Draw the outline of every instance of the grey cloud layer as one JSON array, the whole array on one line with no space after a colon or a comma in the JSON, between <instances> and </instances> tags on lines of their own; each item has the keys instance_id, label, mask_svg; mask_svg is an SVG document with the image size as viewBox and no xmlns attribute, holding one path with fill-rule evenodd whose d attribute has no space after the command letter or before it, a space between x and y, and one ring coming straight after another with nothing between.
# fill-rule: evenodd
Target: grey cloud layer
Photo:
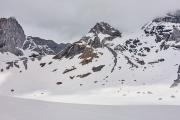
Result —
<instances>
[{"instance_id":1,"label":"grey cloud layer","mask_svg":"<svg viewBox=\"0 0 180 120\"><path fill-rule=\"evenodd\" d=\"M0 17L15 16L23 26L25 30L26 34L31 35L38 36L50 39L54 39L57 41L63 41L67 42L72 39L78 38L78 37L83 35L88 32L88 31L96 22L101 21L105 21L111 24L122 31L132 31L140 27L145 23L152 19L153 17L161 15L169 11L180 9L180 0L1 0L0 13Z\"/></svg>"}]
</instances>

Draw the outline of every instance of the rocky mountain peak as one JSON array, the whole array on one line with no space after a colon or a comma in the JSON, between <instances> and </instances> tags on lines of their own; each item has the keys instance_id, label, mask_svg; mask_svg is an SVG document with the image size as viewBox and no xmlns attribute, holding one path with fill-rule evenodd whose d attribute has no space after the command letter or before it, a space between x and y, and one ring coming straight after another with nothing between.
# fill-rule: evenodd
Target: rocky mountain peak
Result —
<instances>
[{"instance_id":1,"label":"rocky mountain peak","mask_svg":"<svg viewBox=\"0 0 180 120\"><path fill-rule=\"evenodd\" d=\"M116 38L119 37L121 37L121 32L120 34L119 30L116 29L112 27L112 26L105 22L98 22L100 23L96 23L94 27L92 28L91 29L86 36L82 37L79 42L87 44L92 47L94 48L98 48L103 47L106 42L107 41L111 41Z\"/></svg>"},{"instance_id":2,"label":"rocky mountain peak","mask_svg":"<svg viewBox=\"0 0 180 120\"><path fill-rule=\"evenodd\" d=\"M100 23L96 23L96 25L92 28L91 29L89 32L89 33L93 33L97 35L98 34L100 33L105 34L112 36L120 37L121 36L121 32L120 34L119 30L116 29L112 27L112 26L105 22L98 22Z\"/></svg>"},{"instance_id":3,"label":"rocky mountain peak","mask_svg":"<svg viewBox=\"0 0 180 120\"><path fill-rule=\"evenodd\" d=\"M79 41L75 42L67 47L59 53L53 58L57 59L61 59L63 57L69 58L73 58L75 55L82 54L84 56L88 56L88 61L85 57L85 60L84 57L79 57L82 58L83 58L83 64L92 61L92 59L97 57L97 53L95 51L96 48L102 48L107 47L107 41L111 41L116 38L119 37L121 37L121 33L116 29L112 27L112 26L107 23L103 22L98 22L100 23L96 23L96 25L89 31L87 35L83 36Z\"/></svg>"},{"instance_id":4,"label":"rocky mountain peak","mask_svg":"<svg viewBox=\"0 0 180 120\"><path fill-rule=\"evenodd\" d=\"M19 49L21 49L26 38L26 37L22 28L20 24L19 24L15 18L11 17L9 18L1 18L0 21L0 52L10 52L16 55L21 55L24 53Z\"/></svg>"}]
</instances>

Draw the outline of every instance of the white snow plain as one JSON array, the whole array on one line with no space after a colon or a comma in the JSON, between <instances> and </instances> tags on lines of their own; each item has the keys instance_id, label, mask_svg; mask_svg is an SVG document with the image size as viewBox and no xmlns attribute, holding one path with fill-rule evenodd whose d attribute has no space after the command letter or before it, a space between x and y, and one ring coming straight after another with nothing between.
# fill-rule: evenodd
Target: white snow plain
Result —
<instances>
[{"instance_id":1,"label":"white snow plain","mask_svg":"<svg viewBox=\"0 0 180 120\"><path fill-rule=\"evenodd\" d=\"M118 106L90 105L70 104L51 102L45 102L33 100L27 100L9 97L0 96L0 120L179 120L179 116L178 115L180 110L180 106L170 106L166 105L162 106L161 105L153 106L144 105L144 106L137 105L131 106Z\"/></svg>"}]
</instances>

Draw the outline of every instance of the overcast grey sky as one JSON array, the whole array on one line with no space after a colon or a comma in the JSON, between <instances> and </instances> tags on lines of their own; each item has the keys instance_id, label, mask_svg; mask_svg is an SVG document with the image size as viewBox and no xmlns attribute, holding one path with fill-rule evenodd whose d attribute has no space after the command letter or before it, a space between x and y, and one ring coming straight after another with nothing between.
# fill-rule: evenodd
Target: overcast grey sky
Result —
<instances>
[{"instance_id":1,"label":"overcast grey sky","mask_svg":"<svg viewBox=\"0 0 180 120\"><path fill-rule=\"evenodd\" d=\"M48 39L52 39L58 42L67 42L73 39L78 39L89 31L90 28L94 26L97 21L103 21L107 22L121 31L132 31L140 27L147 22L153 18L153 17L162 15L169 11L174 11L172 10L180 9L180 0L0 0L0 17L6 17L13 16L17 18L20 23L23 27L27 35L37 36Z\"/></svg>"}]
</instances>

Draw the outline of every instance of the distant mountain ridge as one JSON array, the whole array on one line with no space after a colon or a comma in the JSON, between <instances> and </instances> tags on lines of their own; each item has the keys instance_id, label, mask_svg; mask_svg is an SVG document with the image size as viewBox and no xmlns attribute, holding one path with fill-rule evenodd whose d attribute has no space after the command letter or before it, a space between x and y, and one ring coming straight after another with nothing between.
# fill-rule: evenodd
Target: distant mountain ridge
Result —
<instances>
[{"instance_id":1,"label":"distant mountain ridge","mask_svg":"<svg viewBox=\"0 0 180 120\"><path fill-rule=\"evenodd\" d=\"M23 45L23 49L26 50L31 50L36 52L41 55L54 55L56 54L66 47L69 44L61 43L59 44L55 42L52 40L47 40L37 37L28 36L26 40Z\"/></svg>"},{"instance_id":2,"label":"distant mountain ridge","mask_svg":"<svg viewBox=\"0 0 180 120\"><path fill-rule=\"evenodd\" d=\"M51 40L46 40L38 37L26 36L23 29L16 19L12 17L8 18L1 18L0 21L0 52L10 52L18 56L22 56L25 49L26 50L30 50L36 52L41 55L54 55L56 54L69 44L62 44L64 43L58 44Z\"/></svg>"}]
</instances>

